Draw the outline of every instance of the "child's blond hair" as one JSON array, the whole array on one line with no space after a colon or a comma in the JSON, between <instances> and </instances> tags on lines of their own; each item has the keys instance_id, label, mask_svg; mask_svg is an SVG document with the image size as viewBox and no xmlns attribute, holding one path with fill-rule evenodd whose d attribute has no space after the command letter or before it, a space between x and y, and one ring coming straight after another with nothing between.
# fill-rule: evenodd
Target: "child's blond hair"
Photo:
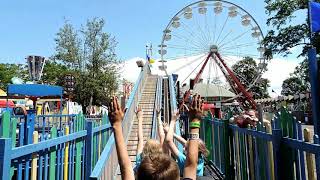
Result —
<instances>
[{"instance_id":1,"label":"child's blond hair","mask_svg":"<svg viewBox=\"0 0 320 180\"><path fill-rule=\"evenodd\" d=\"M155 140L150 139L145 143L142 153L142 159L147 156L156 154L163 153L162 147L161 147L160 143Z\"/></svg>"}]
</instances>

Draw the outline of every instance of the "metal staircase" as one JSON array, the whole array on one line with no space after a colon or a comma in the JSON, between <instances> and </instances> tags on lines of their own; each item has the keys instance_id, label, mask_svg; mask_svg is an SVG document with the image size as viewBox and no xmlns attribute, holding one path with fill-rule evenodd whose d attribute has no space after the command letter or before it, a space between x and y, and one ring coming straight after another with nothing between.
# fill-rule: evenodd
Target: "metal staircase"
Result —
<instances>
[{"instance_id":1,"label":"metal staircase","mask_svg":"<svg viewBox=\"0 0 320 180\"><path fill-rule=\"evenodd\" d=\"M158 76L149 75L147 78L138 104L141 108L143 112L143 126L144 142L151 137L152 129L152 125L154 112L154 108L156 100L156 96L157 82ZM138 140L138 121L136 117L135 116L133 122L132 126L131 131L128 137L127 146L128 153L132 163L132 165L135 165L136 152L137 148ZM121 171L118 171L118 175L116 179L121 179L120 172Z\"/></svg>"}]
</instances>

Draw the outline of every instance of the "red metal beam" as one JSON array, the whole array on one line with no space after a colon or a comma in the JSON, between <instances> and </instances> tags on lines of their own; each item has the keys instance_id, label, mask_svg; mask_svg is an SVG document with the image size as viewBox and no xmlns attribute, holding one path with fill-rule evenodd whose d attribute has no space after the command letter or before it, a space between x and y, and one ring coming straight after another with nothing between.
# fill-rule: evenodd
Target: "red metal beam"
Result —
<instances>
[{"instance_id":1,"label":"red metal beam","mask_svg":"<svg viewBox=\"0 0 320 180\"><path fill-rule=\"evenodd\" d=\"M233 72L226 64L219 53L217 52L215 52L215 54L218 58L219 60L227 71L229 75L232 79L236 85L238 90L245 96L245 100L247 100L251 105L253 109L256 109L257 105L253 98L251 93L249 93L238 79Z\"/></svg>"},{"instance_id":2,"label":"red metal beam","mask_svg":"<svg viewBox=\"0 0 320 180\"><path fill-rule=\"evenodd\" d=\"M202 66L200 70L197 74L194 80L194 84L197 84L207 64L210 59L210 58L213 54L213 52L210 52L206 58L203 65ZM183 103L187 101L191 93L190 94L190 89L189 89L184 96L182 100L182 102L179 108L180 110L182 107Z\"/></svg>"},{"instance_id":3,"label":"red metal beam","mask_svg":"<svg viewBox=\"0 0 320 180\"><path fill-rule=\"evenodd\" d=\"M200 70L197 74L194 80L194 84L197 84L204 70L204 69L206 66L210 58L213 54L213 52L210 52L206 58L206 59Z\"/></svg>"}]
</instances>

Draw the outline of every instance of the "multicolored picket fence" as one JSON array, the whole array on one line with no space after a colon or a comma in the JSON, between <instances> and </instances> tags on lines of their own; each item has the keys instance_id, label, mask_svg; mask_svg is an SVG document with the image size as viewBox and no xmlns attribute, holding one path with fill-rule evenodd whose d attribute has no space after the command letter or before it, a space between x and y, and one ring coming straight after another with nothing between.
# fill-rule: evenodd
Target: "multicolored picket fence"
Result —
<instances>
[{"instance_id":1,"label":"multicolored picket fence","mask_svg":"<svg viewBox=\"0 0 320 180\"><path fill-rule=\"evenodd\" d=\"M311 180L320 179L320 148L318 135L314 135L312 143L309 129L302 129L301 123L294 118L285 108L281 108L281 112L277 113L271 123L266 122L262 124L262 119L257 125L257 127L243 128L230 124L228 120L211 119L211 116L207 117L202 127L202 137L205 141L211 153L208 158L213 165L219 169L226 179L235 180L233 179L242 180L252 179L263 180L283 179L294 180Z\"/></svg>"},{"instance_id":2,"label":"multicolored picket fence","mask_svg":"<svg viewBox=\"0 0 320 180\"><path fill-rule=\"evenodd\" d=\"M1 117L0 132L0 175L1 179L11 179L26 180L30 179L34 180L38 179L51 180L57 179L70 180L74 180L88 179L103 150L104 149L111 134L111 128L106 115L99 119L85 119L82 114L72 115L47 115L35 116L33 112L26 116L10 117L10 112L4 112Z\"/></svg>"}]
</instances>

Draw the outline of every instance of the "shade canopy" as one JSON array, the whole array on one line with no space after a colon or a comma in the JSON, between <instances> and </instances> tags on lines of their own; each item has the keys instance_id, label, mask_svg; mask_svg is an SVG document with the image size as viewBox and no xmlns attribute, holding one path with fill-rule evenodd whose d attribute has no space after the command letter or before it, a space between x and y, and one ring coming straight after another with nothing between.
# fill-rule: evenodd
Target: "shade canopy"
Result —
<instances>
[{"instance_id":1,"label":"shade canopy","mask_svg":"<svg viewBox=\"0 0 320 180\"><path fill-rule=\"evenodd\" d=\"M198 83L194 85L193 93L197 93L203 97L218 97L231 98L235 96L236 95L232 92L221 86L212 84L210 84ZM187 90L189 90L189 85L187 85L181 88L182 92L184 92Z\"/></svg>"},{"instance_id":2,"label":"shade canopy","mask_svg":"<svg viewBox=\"0 0 320 180\"><path fill-rule=\"evenodd\" d=\"M21 95L38 97L49 96L62 96L63 94L63 88L59 86L55 86L39 84L11 84L13 85L8 85L8 89L7 94L10 95L16 94Z\"/></svg>"}]
</instances>

